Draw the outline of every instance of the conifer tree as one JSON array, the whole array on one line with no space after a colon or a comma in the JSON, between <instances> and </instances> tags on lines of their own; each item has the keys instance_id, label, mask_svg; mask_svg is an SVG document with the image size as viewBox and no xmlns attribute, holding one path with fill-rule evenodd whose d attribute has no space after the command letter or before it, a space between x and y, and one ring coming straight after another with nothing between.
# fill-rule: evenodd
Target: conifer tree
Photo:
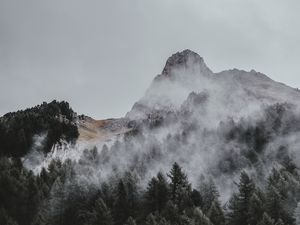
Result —
<instances>
[{"instance_id":1,"label":"conifer tree","mask_svg":"<svg viewBox=\"0 0 300 225\"><path fill-rule=\"evenodd\" d=\"M294 224L295 220L294 219L286 209L283 203L283 201L282 197L277 189L271 185L270 184L267 191L266 200L266 210L269 215L277 222L280 219L282 219L285 224Z\"/></svg>"},{"instance_id":2,"label":"conifer tree","mask_svg":"<svg viewBox=\"0 0 300 225\"><path fill-rule=\"evenodd\" d=\"M200 192L198 190L194 189L193 190L191 194L191 198L193 203L195 207L201 207L199 208L203 207L203 199Z\"/></svg>"},{"instance_id":3,"label":"conifer tree","mask_svg":"<svg viewBox=\"0 0 300 225\"><path fill-rule=\"evenodd\" d=\"M239 220L238 214L239 204L238 194L234 192L229 200L227 208L228 208L227 219L228 224L230 225L234 225L238 224Z\"/></svg>"},{"instance_id":4,"label":"conifer tree","mask_svg":"<svg viewBox=\"0 0 300 225\"><path fill-rule=\"evenodd\" d=\"M211 177L210 176L208 180L203 180L200 186L200 190L202 203L202 209L204 213L207 213L211 206L214 201L218 201L219 195L219 193Z\"/></svg>"},{"instance_id":5,"label":"conifer tree","mask_svg":"<svg viewBox=\"0 0 300 225\"><path fill-rule=\"evenodd\" d=\"M222 225L226 224L225 223L225 217L222 209L219 202L216 199L212 204L209 210L207 215L210 220L213 224Z\"/></svg>"},{"instance_id":6,"label":"conifer tree","mask_svg":"<svg viewBox=\"0 0 300 225\"><path fill-rule=\"evenodd\" d=\"M124 225L136 225L136 223L134 219L130 216L127 220L126 224Z\"/></svg>"},{"instance_id":7,"label":"conifer tree","mask_svg":"<svg viewBox=\"0 0 300 225\"><path fill-rule=\"evenodd\" d=\"M124 179L124 183L127 195L127 199L129 210L130 217L131 216L137 216L135 215L138 209L139 201L138 185L138 179L135 175L130 172L126 172L123 181Z\"/></svg>"},{"instance_id":8,"label":"conifer tree","mask_svg":"<svg viewBox=\"0 0 300 225\"><path fill-rule=\"evenodd\" d=\"M193 219L189 218L184 212L179 218L178 225L192 225L194 223Z\"/></svg>"},{"instance_id":9,"label":"conifer tree","mask_svg":"<svg viewBox=\"0 0 300 225\"><path fill-rule=\"evenodd\" d=\"M0 209L0 224L3 225L1 224L6 225L18 225L18 223L12 218L8 215L5 209L1 208Z\"/></svg>"},{"instance_id":10,"label":"conifer tree","mask_svg":"<svg viewBox=\"0 0 300 225\"><path fill-rule=\"evenodd\" d=\"M92 213L92 221L91 225L113 225L113 219L110 211L104 202L100 197L95 203L95 205L94 209Z\"/></svg>"},{"instance_id":11,"label":"conifer tree","mask_svg":"<svg viewBox=\"0 0 300 225\"><path fill-rule=\"evenodd\" d=\"M240 180L238 185L239 191L239 192L232 197L229 204L229 208L230 212L228 216L229 216L229 221L228 221L230 225L234 225L247 224L249 221L249 216L248 212L249 212L250 199L255 190L255 186L253 182L249 177L246 172L243 171L240 176Z\"/></svg>"},{"instance_id":12,"label":"conifer tree","mask_svg":"<svg viewBox=\"0 0 300 225\"><path fill-rule=\"evenodd\" d=\"M154 212L156 211L161 212L164 208L169 198L169 193L168 184L164 176L160 171L155 178L154 176L149 183L147 189L145 197L146 197L146 202L148 210L148 212Z\"/></svg>"},{"instance_id":13,"label":"conifer tree","mask_svg":"<svg viewBox=\"0 0 300 225\"><path fill-rule=\"evenodd\" d=\"M259 221L258 225L275 225L274 220L266 213L264 213L262 218L260 222Z\"/></svg>"},{"instance_id":14,"label":"conifer tree","mask_svg":"<svg viewBox=\"0 0 300 225\"><path fill-rule=\"evenodd\" d=\"M178 222L180 218L180 212L177 205L175 204L170 200L171 201L168 201L162 213L162 214L172 225Z\"/></svg>"},{"instance_id":15,"label":"conifer tree","mask_svg":"<svg viewBox=\"0 0 300 225\"><path fill-rule=\"evenodd\" d=\"M48 200L44 200L44 201L41 205L40 203L39 209L32 221L31 225L46 225L49 220L48 213L49 213L48 209L49 205L49 201Z\"/></svg>"},{"instance_id":16,"label":"conifer tree","mask_svg":"<svg viewBox=\"0 0 300 225\"><path fill-rule=\"evenodd\" d=\"M53 224L62 225L64 224L64 220L63 215L65 208L65 193L63 184L59 176L55 181L52 188L51 193L50 199L48 207L49 207L49 212L51 219L51 221Z\"/></svg>"},{"instance_id":17,"label":"conifer tree","mask_svg":"<svg viewBox=\"0 0 300 225\"><path fill-rule=\"evenodd\" d=\"M294 212L294 216L296 223L296 225L300 225L300 203L298 203L296 208Z\"/></svg>"},{"instance_id":18,"label":"conifer tree","mask_svg":"<svg viewBox=\"0 0 300 225\"><path fill-rule=\"evenodd\" d=\"M29 221L31 222L38 211L38 207L40 202L40 195L36 182L35 178L32 172L33 171L30 171L27 178L27 192L26 207L27 213L26 213L28 220Z\"/></svg>"},{"instance_id":19,"label":"conifer tree","mask_svg":"<svg viewBox=\"0 0 300 225\"><path fill-rule=\"evenodd\" d=\"M249 203L248 214L248 224L251 225L256 225L261 219L264 212L264 207L263 203L259 197L258 197L256 193L252 193L254 194L252 195Z\"/></svg>"},{"instance_id":20,"label":"conifer tree","mask_svg":"<svg viewBox=\"0 0 300 225\"><path fill-rule=\"evenodd\" d=\"M193 217L194 219L194 224L197 225L212 225L212 224L208 217L207 217L198 207L194 209Z\"/></svg>"},{"instance_id":21,"label":"conifer tree","mask_svg":"<svg viewBox=\"0 0 300 225\"><path fill-rule=\"evenodd\" d=\"M112 209L113 207L114 202L114 198L113 194L114 189L111 185L105 182L104 181L101 185L101 197L106 204L107 206L108 207Z\"/></svg>"},{"instance_id":22,"label":"conifer tree","mask_svg":"<svg viewBox=\"0 0 300 225\"><path fill-rule=\"evenodd\" d=\"M166 219L158 214L152 214L152 213L148 215L146 219L146 225L170 225L170 223L166 221Z\"/></svg>"},{"instance_id":23,"label":"conifer tree","mask_svg":"<svg viewBox=\"0 0 300 225\"><path fill-rule=\"evenodd\" d=\"M179 208L181 211L184 207L192 204L190 196L191 196L191 185L188 181L187 175L183 172L181 167L175 162L173 165L171 170L168 176L171 180L170 187L170 195L171 199L175 205L176 204Z\"/></svg>"},{"instance_id":24,"label":"conifer tree","mask_svg":"<svg viewBox=\"0 0 300 225\"><path fill-rule=\"evenodd\" d=\"M158 225L157 220L156 222L156 217L151 213L147 216L146 221L146 225Z\"/></svg>"},{"instance_id":25,"label":"conifer tree","mask_svg":"<svg viewBox=\"0 0 300 225\"><path fill-rule=\"evenodd\" d=\"M115 199L114 208L114 216L115 224L118 225L123 225L126 221L130 215L129 216L130 213L128 199L127 191L125 186L123 180L120 180L117 186Z\"/></svg>"},{"instance_id":26,"label":"conifer tree","mask_svg":"<svg viewBox=\"0 0 300 225\"><path fill-rule=\"evenodd\" d=\"M275 224L276 225L284 225L283 221L281 220L283 219L279 219Z\"/></svg>"},{"instance_id":27,"label":"conifer tree","mask_svg":"<svg viewBox=\"0 0 300 225\"><path fill-rule=\"evenodd\" d=\"M277 189L271 185L268 188L267 192L266 201L266 209L269 215L276 220L277 220L282 216L283 208L283 204L282 199Z\"/></svg>"}]
</instances>

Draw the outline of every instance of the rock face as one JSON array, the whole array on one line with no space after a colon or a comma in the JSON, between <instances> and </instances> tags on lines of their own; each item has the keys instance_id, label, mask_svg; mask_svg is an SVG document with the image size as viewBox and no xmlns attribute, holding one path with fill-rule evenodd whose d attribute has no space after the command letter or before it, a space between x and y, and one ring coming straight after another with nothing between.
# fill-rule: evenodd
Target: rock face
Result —
<instances>
[{"instance_id":1,"label":"rock face","mask_svg":"<svg viewBox=\"0 0 300 225\"><path fill-rule=\"evenodd\" d=\"M283 84L274 81L265 75L253 70L249 72L236 69L228 70L217 73L213 73L206 65L202 57L190 50L184 50L169 57L161 74L156 77L145 94L133 107L131 111L127 113L126 118L133 120L146 119L152 112L163 111L175 111L181 108L183 104L191 93L200 93L205 92L210 98L210 108L214 105L215 109L211 113L217 117L221 116L220 120L229 116L236 118L246 116L257 110L264 105L268 105L276 103L291 102L299 106L300 100L300 92ZM215 113L218 111L216 107L224 112Z\"/></svg>"},{"instance_id":2,"label":"rock face","mask_svg":"<svg viewBox=\"0 0 300 225\"><path fill-rule=\"evenodd\" d=\"M198 72L204 74L212 74L212 72L206 65L202 57L196 53L188 49L185 50L181 52L178 52L170 57L168 59L164 68L162 72L162 75L169 76L171 76L174 71L179 70L186 70L195 69L195 72Z\"/></svg>"}]
</instances>

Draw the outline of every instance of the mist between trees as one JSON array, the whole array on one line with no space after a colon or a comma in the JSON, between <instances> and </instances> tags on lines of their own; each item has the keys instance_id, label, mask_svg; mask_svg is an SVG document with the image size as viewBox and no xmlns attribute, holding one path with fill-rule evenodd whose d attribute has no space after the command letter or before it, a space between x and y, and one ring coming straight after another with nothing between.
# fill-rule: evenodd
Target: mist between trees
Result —
<instances>
[{"instance_id":1,"label":"mist between trees","mask_svg":"<svg viewBox=\"0 0 300 225\"><path fill-rule=\"evenodd\" d=\"M258 186L245 171L241 172L235 191L231 196L228 202L222 203L219 198L222 189L218 190L212 177L202 176L200 184L191 184L184 170L178 163L174 163L167 174L160 172L149 180L145 188L140 185L140 181L137 175L129 171L114 174L111 179L98 186L91 186L85 187L76 177L75 163L70 160L63 162L53 160L47 169L42 169L40 174L36 175L22 167L20 160L2 157L0 161L0 224L13 225L36 225L51 224L56 225L81 224L92 225L96 224L111 225L132 225L137 224L154 225L158 224L187 225L223 225L227 224L232 225L248 224L253 225L277 225L282 224L291 225L299 222L300 207L296 205L299 200L300 177L294 164L290 162L279 170L273 169L270 175L266 180L266 185L262 187ZM98 158L97 153L93 150L94 157Z\"/></svg>"}]
</instances>

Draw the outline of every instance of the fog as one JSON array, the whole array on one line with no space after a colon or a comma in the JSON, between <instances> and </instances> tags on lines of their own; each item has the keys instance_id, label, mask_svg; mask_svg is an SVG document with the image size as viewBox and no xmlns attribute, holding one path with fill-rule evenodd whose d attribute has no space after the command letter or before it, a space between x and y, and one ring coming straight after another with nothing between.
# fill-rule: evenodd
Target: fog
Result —
<instances>
[{"instance_id":1,"label":"fog","mask_svg":"<svg viewBox=\"0 0 300 225\"><path fill-rule=\"evenodd\" d=\"M80 140L74 145L66 144L54 146L53 150L37 165L27 164L27 168L32 169L38 174L42 166L46 167L52 159L58 159L64 161L68 159L73 160L78 182L85 186L99 186L102 182L111 180L115 176L122 176L126 171L130 171L140 178L142 188L146 186L149 179L160 171L167 173L174 162L180 163L194 187L199 187L201 176L212 177L217 186L222 188L221 199L225 203L236 187L235 185L242 170L246 170L259 185L264 185L265 177L271 172L272 168L280 168L285 159L291 159L298 164L300 155L297 149L300 141L297 135L300 131L299 102L299 91L274 81L262 74L254 71L230 70L217 74L213 73L206 65L200 56L188 50L172 56L168 61L164 71L169 71L156 77L142 98L130 110L125 117L134 124L128 134L117 136L110 142L101 142L94 144Z\"/></svg>"}]
</instances>

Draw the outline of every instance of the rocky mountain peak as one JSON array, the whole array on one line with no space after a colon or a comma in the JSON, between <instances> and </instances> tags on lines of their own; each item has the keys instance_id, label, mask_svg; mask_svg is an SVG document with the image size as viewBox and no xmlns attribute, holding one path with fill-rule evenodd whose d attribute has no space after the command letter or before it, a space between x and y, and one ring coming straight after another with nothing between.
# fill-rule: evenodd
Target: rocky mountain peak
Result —
<instances>
[{"instance_id":1,"label":"rocky mountain peak","mask_svg":"<svg viewBox=\"0 0 300 225\"><path fill-rule=\"evenodd\" d=\"M212 72L206 65L202 57L198 54L188 49L185 50L180 52L178 52L169 57L164 68L161 75L170 76L174 70L186 69L190 69L192 68L196 69L196 72L206 73L211 74Z\"/></svg>"}]
</instances>

